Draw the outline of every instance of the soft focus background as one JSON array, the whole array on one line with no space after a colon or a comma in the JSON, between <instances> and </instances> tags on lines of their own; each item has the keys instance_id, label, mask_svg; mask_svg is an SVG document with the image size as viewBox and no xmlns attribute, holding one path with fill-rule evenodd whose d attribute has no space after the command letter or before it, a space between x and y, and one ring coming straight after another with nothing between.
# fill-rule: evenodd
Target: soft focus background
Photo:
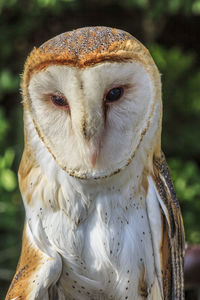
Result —
<instances>
[{"instance_id":1,"label":"soft focus background","mask_svg":"<svg viewBox=\"0 0 200 300\"><path fill-rule=\"evenodd\" d=\"M164 112L162 146L167 158L180 202L184 220L186 235L186 241L190 244L200 244L200 62L199 58L200 48L200 0L193 0L103 0L99 1L95 0L0 0L0 299L4 299L7 288L15 270L20 252L22 231L24 219L24 212L17 182L17 171L23 148L23 137L22 108L20 90L20 74L22 74L25 59L33 47L39 45L50 38L60 33L80 27L92 25L102 25L120 28L131 33L148 47L162 75ZM187 290L187 300L197 299L197 290Z\"/></svg>"}]
</instances>

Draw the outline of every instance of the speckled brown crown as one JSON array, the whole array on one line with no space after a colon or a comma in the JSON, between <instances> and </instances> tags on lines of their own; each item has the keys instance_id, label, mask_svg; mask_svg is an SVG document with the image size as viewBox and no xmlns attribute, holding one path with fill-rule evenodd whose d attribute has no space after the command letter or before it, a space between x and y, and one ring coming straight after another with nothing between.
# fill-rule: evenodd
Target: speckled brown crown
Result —
<instances>
[{"instance_id":1,"label":"speckled brown crown","mask_svg":"<svg viewBox=\"0 0 200 300\"><path fill-rule=\"evenodd\" d=\"M151 58L147 49L136 39L128 33L122 30L105 27L85 27L61 34L49 40L38 48L34 48L30 55L27 59L23 79L27 84L33 72L44 69L50 65L70 65L82 68L96 64L103 61L125 61L133 59L139 60L145 65L152 65Z\"/></svg>"}]
</instances>

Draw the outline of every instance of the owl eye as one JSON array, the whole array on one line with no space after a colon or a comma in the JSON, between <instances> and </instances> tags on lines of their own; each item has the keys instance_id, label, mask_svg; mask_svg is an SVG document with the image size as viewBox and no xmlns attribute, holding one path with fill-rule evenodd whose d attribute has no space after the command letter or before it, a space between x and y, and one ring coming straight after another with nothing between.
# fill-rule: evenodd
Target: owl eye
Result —
<instances>
[{"instance_id":1,"label":"owl eye","mask_svg":"<svg viewBox=\"0 0 200 300\"><path fill-rule=\"evenodd\" d=\"M51 100L54 105L62 107L68 107L68 105L67 101L65 97L60 95L51 95Z\"/></svg>"},{"instance_id":2,"label":"owl eye","mask_svg":"<svg viewBox=\"0 0 200 300\"><path fill-rule=\"evenodd\" d=\"M116 101L120 99L123 94L124 90L122 87L117 87L112 89L106 94L105 101L107 103L111 103Z\"/></svg>"}]
</instances>

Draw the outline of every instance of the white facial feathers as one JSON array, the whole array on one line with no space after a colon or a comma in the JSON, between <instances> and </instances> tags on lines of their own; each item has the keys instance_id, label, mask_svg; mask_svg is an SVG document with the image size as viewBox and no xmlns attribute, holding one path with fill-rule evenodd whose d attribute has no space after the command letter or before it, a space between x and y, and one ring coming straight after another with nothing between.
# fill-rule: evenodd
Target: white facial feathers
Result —
<instances>
[{"instance_id":1,"label":"white facial feathers","mask_svg":"<svg viewBox=\"0 0 200 300\"><path fill-rule=\"evenodd\" d=\"M139 62L119 63L110 63L106 62L95 66L82 69L66 66L49 66L46 70L35 73L30 81L29 88L30 104L32 115L36 128L45 144L60 166L68 172L72 172L76 177L90 177L107 176L123 167L129 162L141 141L143 135L148 127L153 111L155 100L153 83L149 75L143 66ZM111 88L122 87L124 92L121 98L116 102L106 105L103 100ZM46 95L61 94L67 99L69 106L69 110L63 109L54 105L50 100L44 97Z\"/></svg>"}]
</instances>

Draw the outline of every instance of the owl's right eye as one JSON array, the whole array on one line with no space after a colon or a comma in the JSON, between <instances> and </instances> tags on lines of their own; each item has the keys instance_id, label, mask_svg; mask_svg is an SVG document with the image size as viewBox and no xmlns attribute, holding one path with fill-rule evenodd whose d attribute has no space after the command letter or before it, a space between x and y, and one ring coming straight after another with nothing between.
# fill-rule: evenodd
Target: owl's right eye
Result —
<instances>
[{"instance_id":1,"label":"owl's right eye","mask_svg":"<svg viewBox=\"0 0 200 300\"><path fill-rule=\"evenodd\" d=\"M123 87L116 87L110 90L109 91L105 97L104 102L105 100L105 103L109 104L115 102L120 99L124 92L124 91Z\"/></svg>"},{"instance_id":2,"label":"owl's right eye","mask_svg":"<svg viewBox=\"0 0 200 300\"><path fill-rule=\"evenodd\" d=\"M50 98L51 96L51 100L54 105L61 107L68 107L68 105L67 101L65 97L61 95L51 95Z\"/></svg>"}]
</instances>

